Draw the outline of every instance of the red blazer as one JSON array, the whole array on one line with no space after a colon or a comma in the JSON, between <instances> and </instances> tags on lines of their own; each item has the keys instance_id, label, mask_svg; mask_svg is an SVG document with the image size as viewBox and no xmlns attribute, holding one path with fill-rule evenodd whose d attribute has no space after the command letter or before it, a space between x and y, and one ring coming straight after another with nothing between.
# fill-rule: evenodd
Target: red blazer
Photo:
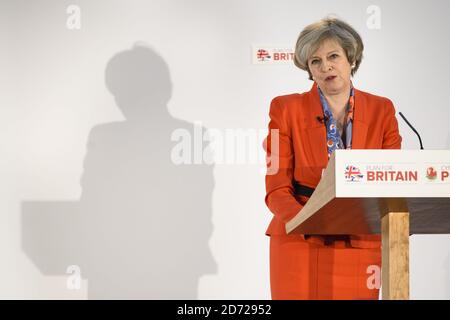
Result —
<instances>
[{"instance_id":1,"label":"red blazer","mask_svg":"<svg viewBox=\"0 0 450 320\"><path fill-rule=\"evenodd\" d=\"M264 146L268 159L268 169L272 164L269 158L278 156L272 153L271 142L271 129L279 129L279 155L278 171L274 174L266 174L266 191L265 202L274 216L265 234L269 235L286 234L285 223L294 217L302 208L308 198L303 196L293 195L293 180L303 185L315 188L321 178L322 170L327 166L328 158L326 142L326 130L324 124L317 119L318 116L324 116L316 82L309 91L301 94L293 94L275 97L271 102L270 109L269 133L264 142ZM393 104L389 99L354 89L355 106L353 120L352 149L400 149L402 139L399 133ZM381 235L351 235L351 245L355 247L366 248L380 247L381 243ZM311 237L306 240L323 243L323 237Z\"/></svg>"}]
</instances>

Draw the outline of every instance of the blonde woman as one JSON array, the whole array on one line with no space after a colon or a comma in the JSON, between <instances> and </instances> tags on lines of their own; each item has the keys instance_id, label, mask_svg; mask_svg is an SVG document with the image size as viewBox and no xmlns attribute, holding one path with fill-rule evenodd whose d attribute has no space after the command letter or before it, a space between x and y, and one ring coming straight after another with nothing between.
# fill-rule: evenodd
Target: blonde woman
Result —
<instances>
[{"instance_id":1,"label":"blonde woman","mask_svg":"<svg viewBox=\"0 0 450 320\"><path fill-rule=\"evenodd\" d=\"M360 66L363 55L363 42L358 33L347 22L334 18L326 18L306 27L299 35L295 50L295 65L308 73L309 79L314 81L310 91L275 97L270 104L269 134L264 143L268 159L277 158L278 170L266 174L266 191L265 202L274 216L266 232L270 239L270 270L271 292L273 299L378 299L379 288L370 286L368 266L381 266L381 239L379 235L286 235L285 224L299 212L308 200L317 184L332 152L337 149L400 149L401 141L393 104L389 99L358 90L354 87L351 79ZM276 153L272 153L272 140L273 128L278 130L278 148L273 148Z\"/></svg>"}]
</instances>

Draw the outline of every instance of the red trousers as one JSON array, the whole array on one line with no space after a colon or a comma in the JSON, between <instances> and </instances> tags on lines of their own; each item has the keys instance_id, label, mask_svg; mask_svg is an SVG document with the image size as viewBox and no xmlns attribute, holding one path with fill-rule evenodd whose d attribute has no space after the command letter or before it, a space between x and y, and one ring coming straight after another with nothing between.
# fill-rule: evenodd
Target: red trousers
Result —
<instances>
[{"instance_id":1,"label":"red trousers","mask_svg":"<svg viewBox=\"0 0 450 320\"><path fill-rule=\"evenodd\" d=\"M354 248L346 241L337 241L330 245L324 245L307 242L297 235L271 235L270 240L270 279L272 300L282 299L286 300L295 299L378 299L379 293L381 269L381 248L372 249Z\"/></svg>"}]
</instances>

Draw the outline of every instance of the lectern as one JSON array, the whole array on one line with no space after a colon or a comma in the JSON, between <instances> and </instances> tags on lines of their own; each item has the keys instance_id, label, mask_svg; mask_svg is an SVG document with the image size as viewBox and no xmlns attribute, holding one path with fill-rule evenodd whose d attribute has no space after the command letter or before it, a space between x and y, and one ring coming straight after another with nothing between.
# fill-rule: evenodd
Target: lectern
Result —
<instances>
[{"instance_id":1,"label":"lectern","mask_svg":"<svg viewBox=\"0 0 450 320\"><path fill-rule=\"evenodd\" d=\"M450 234L450 150L336 150L332 155L312 196L298 214L286 224L286 232L292 233L324 235L331 234L382 234L382 299L409 299L409 236L413 234Z\"/></svg>"}]
</instances>

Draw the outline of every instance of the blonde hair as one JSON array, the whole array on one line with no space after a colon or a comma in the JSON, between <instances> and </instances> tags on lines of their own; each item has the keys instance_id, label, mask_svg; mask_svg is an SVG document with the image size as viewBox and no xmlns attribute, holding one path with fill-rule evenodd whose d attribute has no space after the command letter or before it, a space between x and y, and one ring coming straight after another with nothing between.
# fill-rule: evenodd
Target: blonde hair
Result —
<instances>
[{"instance_id":1,"label":"blonde hair","mask_svg":"<svg viewBox=\"0 0 450 320\"><path fill-rule=\"evenodd\" d=\"M345 22L335 17L328 17L305 27L300 34L297 40L295 48L294 63L297 67L308 72L310 81L313 78L308 66L308 61L311 56L325 40L334 40L338 42L344 51L350 64L354 65L351 71L352 76L356 73L362 60L364 46L361 38L355 29Z\"/></svg>"}]
</instances>

